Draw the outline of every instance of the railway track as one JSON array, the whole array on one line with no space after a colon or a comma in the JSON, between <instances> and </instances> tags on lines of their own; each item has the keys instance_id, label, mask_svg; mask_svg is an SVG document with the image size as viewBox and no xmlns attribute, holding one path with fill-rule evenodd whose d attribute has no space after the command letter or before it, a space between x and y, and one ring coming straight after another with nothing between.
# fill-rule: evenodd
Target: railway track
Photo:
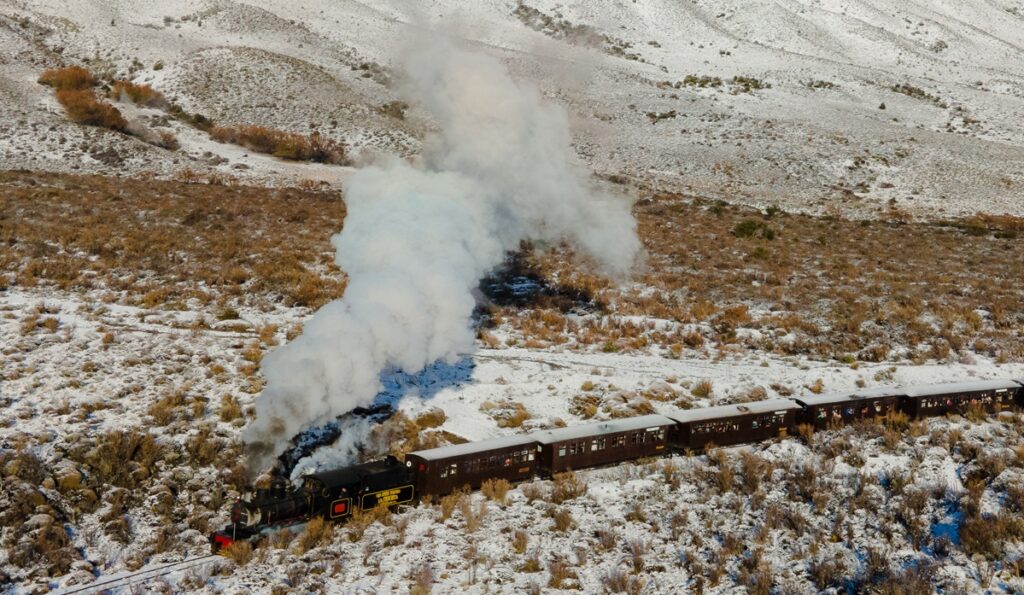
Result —
<instances>
[{"instance_id":1,"label":"railway track","mask_svg":"<svg viewBox=\"0 0 1024 595\"><path fill-rule=\"evenodd\" d=\"M77 585L54 591L52 593L62 595L78 594L83 595L123 589L142 584L152 580L209 563L223 558L217 555L212 554L203 556L199 556L146 569L135 572L100 579L86 585Z\"/></svg>"}]
</instances>

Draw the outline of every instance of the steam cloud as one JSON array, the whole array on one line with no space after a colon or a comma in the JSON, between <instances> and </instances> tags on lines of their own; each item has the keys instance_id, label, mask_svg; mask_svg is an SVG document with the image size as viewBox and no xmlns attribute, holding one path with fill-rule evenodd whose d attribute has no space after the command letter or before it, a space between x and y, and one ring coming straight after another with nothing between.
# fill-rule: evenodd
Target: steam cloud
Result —
<instances>
[{"instance_id":1,"label":"steam cloud","mask_svg":"<svg viewBox=\"0 0 1024 595\"><path fill-rule=\"evenodd\" d=\"M406 63L407 95L431 112L441 130L426 143L422 162L418 167L397 159L361 169L348 180L345 190L347 214L343 230L332 238L338 264L350 277L344 297L322 307L305 325L302 336L266 355L261 369L268 383L256 403L256 418L243 433L251 472L265 469L299 431L371 402L380 389L379 374L391 366L413 374L435 360L455 361L458 353L472 349L474 335L469 322L474 307L473 288L525 239L571 242L614 276L629 271L641 249L627 200L598 191L574 161L567 117L561 106L545 103L535 87L513 81L497 60L436 41L410 54Z\"/></svg>"}]
</instances>

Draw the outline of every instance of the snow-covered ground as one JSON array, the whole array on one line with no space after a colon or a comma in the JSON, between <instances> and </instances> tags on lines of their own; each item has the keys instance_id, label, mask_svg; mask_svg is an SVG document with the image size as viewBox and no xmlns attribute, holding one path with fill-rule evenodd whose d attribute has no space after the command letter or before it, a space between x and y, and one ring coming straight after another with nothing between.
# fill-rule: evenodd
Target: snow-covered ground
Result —
<instances>
[{"instance_id":1,"label":"snow-covered ground","mask_svg":"<svg viewBox=\"0 0 1024 595\"><path fill-rule=\"evenodd\" d=\"M1008 509L1006 490L1022 477L1010 448L1020 443L1021 423L1016 416L1002 421L932 420L888 443L880 428L855 428L818 435L811 449L799 439L729 449L715 456L687 457L580 473L586 493L558 503L549 482L511 490L507 504L490 502L478 529L467 530L465 517L479 515L484 495L473 495L443 522L441 508L422 504L369 527L362 539L345 538L360 526L336 530L333 539L304 553L266 546L243 569L226 562L168 578L175 589L235 592L291 587L340 593L367 588L403 592L428 572L435 591L520 592L565 570L577 577L562 584L592 593L617 581L643 583L647 592L669 593L695 588L699 580L708 590L728 593L768 569L778 587L804 593L816 590L811 562L835 558L843 563L839 576L862 576L869 548L884 552L895 574L919 558L942 562L937 584L1021 588L1006 570L939 541L943 531L956 533L968 477L979 464L978 447L1007 461L983 488L978 504L991 513ZM71 572L49 581L25 577L10 561L18 549L5 549L0 567L19 587L74 584L132 569L150 567L206 552L205 531L225 523L230 491L221 491L232 455L190 461L198 433L230 453L242 424L220 410L227 394L248 410L255 390L243 370L258 328L304 320L305 310L240 311L241 319L200 328L195 314L104 304L92 297L54 291L11 288L0 294L0 332L4 337L1 444L7 453L29 451L42 462L38 486L49 502L29 523L68 522ZM421 375L385 378L388 395L409 418L436 407L447 414L441 430L472 440L564 423L585 423L570 407L579 395L598 395L597 419L645 401L659 411L775 395L780 390L853 390L859 381L868 386L1024 376L1024 364L996 364L977 356L973 365L848 365L749 354L720 360L518 349L482 349L453 364L437 364ZM137 484L123 512L128 536L120 540L109 519L113 486L104 486L91 512L80 494L99 473L77 448L116 430L151 432L165 450ZM926 536L912 544L913 526L884 529L917 492L930 495L919 505ZM531 416L518 428L499 426L486 402L520 402ZM793 493L811 463L816 495ZM701 380L711 381L711 395L698 398L691 393ZM183 395L164 413L153 406L173 393ZM529 533L521 553L512 546L516 529ZM19 469L7 466L5 482L14 490ZM752 452L770 467L744 468ZM1019 558L1020 541L1007 545L1008 560ZM772 527L770 515L782 515L791 525ZM720 479L722 466L736 466L732 479ZM71 473L80 476L78 488L63 483ZM567 529L549 529L549 525L567 521ZM719 565L720 583L709 583ZM330 461L329 447L317 457ZM743 570L752 555L759 561Z\"/></svg>"},{"instance_id":2,"label":"snow-covered ground","mask_svg":"<svg viewBox=\"0 0 1024 595\"><path fill-rule=\"evenodd\" d=\"M443 31L503 60L517 77L532 80L572 114L577 153L595 172L623 176L639 185L755 204L823 212L830 207L867 216L895 204L920 216L934 217L976 212L1023 213L1024 167L1024 6L1013 0L979 3L867 0L761 2L644 0L629 3L490 0L470 3L440 0L425 3L316 0L297 4L280 0L194 0L174 3L127 0L86 2L1 0L0 5L0 115L0 162L4 167L172 175L183 168L284 184L309 179L338 182L346 170L268 160L212 142L173 123L183 148L170 152L122 135L68 124L48 89L34 82L43 68L83 63L99 73L150 83L184 107L221 123L258 124L302 132L315 128L361 151L415 154L430 123L415 105L400 118L382 108L399 98L397 78L404 47L428 31Z\"/></svg>"}]
</instances>

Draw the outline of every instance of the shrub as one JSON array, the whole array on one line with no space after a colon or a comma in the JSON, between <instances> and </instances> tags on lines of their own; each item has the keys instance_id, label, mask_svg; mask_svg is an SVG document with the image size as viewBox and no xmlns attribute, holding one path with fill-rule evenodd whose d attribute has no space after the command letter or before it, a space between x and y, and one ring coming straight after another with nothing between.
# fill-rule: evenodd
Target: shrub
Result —
<instances>
[{"instance_id":1,"label":"shrub","mask_svg":"<svg viewBox=\"0 0 1024 595\"><path fill-rule=\"evenodd\" d=\"M440 514L439 521L443 522L449 518L455 510L465 498L465 494L461 492L457 492L442 497L440 501Z\"/></svg>"},{"instance_id":2,"label":"shrub","mask_svg":"<svg viewBox=\"0 0 1024 595\"><path fill-rule=\"evenodd\" d=\"M296 540L296 548L300 554L319 546L330 542L333 537L333 525L322 517L315 517L307 523L304 531L300 534Z\"/></svg>"},{"instance_id":3,"label":"shrub","mask_svg":"<svg viewBox=\"0 0 1024 595\"><path fill-rule=\"evenodd\" d=\"M236 541L226 548L225 555L232 560L239 566L245 566L254 557L254 550L252 544L247 541Z\"/></svg>"},{"instance_id":4,"label":"shrub","mask_svg":"<svg viewBox=\"0 0 1024 595\"><path fill-rule=\"evenodd\" d=\"M557 508L552 514L553 524L552 529L559 532L567 532L573 525L572 512L565 508Z\"/></svg>"},{"instance_id":5,"label":"shrub","mask_svg":"<svg viewBox=\"0 0 1024 595\"><path fill-rule=\"evenodd\" d=\"M241 417L242 415L241 406L237 398L230 394L225 394L222 399L219 410L219 418L224 422L230 422Z\"/></svg>"},{"instance_id":6,"label":"shrub","mask_svg":"<svg viewBox=\"0 0 1024 595\"><path fill-rule=\"evenodd\" d=\"M507 480L503 479L495 480L491 479L484 482L481 486L481 492L490 500L503 504L507 502L507 494L512 485Z\"/></svg>"},{"instance_id":7,"label":"shrub","mask_svg":"<svg viewBox=\"0 0 1024 595\"><path fill-rule=\"evenodd\" d=\"M550 501L555 504L560 504L568 500L574 499L586 493L587 489L587 485L583 479L571 471L565 473L555 474L554 481L550 496Z\"/></svg>"},{"instance_id":8,"label":"shrub","mask_svg":"<svg viewBox=\"0 0 1024 595\"><path fill-rule=\"evenodd\" d=\"M76 66L58 69L52 69L44 71L39 77L38 83L53 87L56 90L77 90L88 89L96 84L94 77L87 69Z\"/></svg>"},{"instance_id":9,"label":"shrub","mask_svg":"<svg viewBox=\"0 0 1024 595\"><path fill-rule=\"evenodd\" d=\"M475 510L469 498L464 498L460 504L460 510L465 520L466 524L465 528L468 533L475 533L482 525L483 521L487 514L488 510L487 501L481 501Z\"/></svg>"},{"instance_id":10,"label":"shrub","mask_svg":"<svg viewBox=\"0 0 1024 595\"><path fill-rule=\"evenodd\" d=\"M161 108L167 105L164 95L150 86L136 84L126 81L116 81L107 96L115 100L128 100L138 105Z\"/></svg>"},{"instance_id":11,"label":"shrub","mask_svg":"<svg viewBox=\"0 0 1024 595\"><path fill-rule=\"evenodd\" d=\"M616 566L601 576L601 584L607 592L614 593L627 593L632 595L640 593L645 583L638 577L629 575Z\"/></svg>"},{"instance_id":12,"label":"shrub","mask_svg":"<svg viewBox=\"0 0 1024 595\"><path fill-rule=\"evenodd\" d=\"M524 553L528 545L529 538L527 532L522 530L516 530L512 541L513 549L518 553Z\"/></svg>"},{"instance_id":13,"label":"shrub","mask_svg":"<svg viewBox=\"0 0 1024 595\"><path fill-rule=\"evenodd\" d=\"M229 127L215 127L210 130L211 137L216 141L240 145L256 152L272 155L279 158L289 160L309 161L333 164L347 164L348 160L345 145L316 132L308 136L252 125L244 125Z\"/></svg>"},{"instance_id":14,"label":"shrub","mask_svg":"<svg viewBox=\"0 0 1024 595\"><path fill-rule=\"evenodd\" d=\"M627 544L627 551L634 573L639 574L643 569L645 565L644 557L649 549L648 543L641 539L632 539Z\"/></svg>"},{"instance_id":15,"label":"shrub","mask_svg":"<svg viewBox=\"0 0 1024 595\"><path fill-rule=\"evenodd\" d=\"M548 586L552 588L563 588L563 584L566 580L576 578L576 574L565 560L557 558L550 562L548 568L550 576L549 577Z\"/></svg>"},{"instance_id":16,"label":"shrub","mask_svg":"<svg viewBox=\"0 0 1024 595\"><path fill-rule=\"evenodd\" d=\"M410 595L427 595L431 593L434 580L434 572L433 568L427 561L420 565L411 571L411 577L413 584L410 590Z\"/></svg>"},{"instance_id":17,"label":"shrub","mask_svg":"<svg viewBox=\"0 0 1024 595\"><path fill-rule=\"evenodd\" d=\"M76 123L101 127L123 132L127 129L127 122L121 114L115 107L97 98L91 89L58 89L57 94L57 99L63 106L70 120Z\"/></svg>"},{"instance_id":18,"label":"shrub","mask_svg":"<svg viewBox=\"0 0 1024 595\"><path fill-rule=\"evenodd\" d=\"M713 382L709 379L702 379L691 389L691 393L698 398L709 398L713 392Z\"/></svg>"}]
</instances>

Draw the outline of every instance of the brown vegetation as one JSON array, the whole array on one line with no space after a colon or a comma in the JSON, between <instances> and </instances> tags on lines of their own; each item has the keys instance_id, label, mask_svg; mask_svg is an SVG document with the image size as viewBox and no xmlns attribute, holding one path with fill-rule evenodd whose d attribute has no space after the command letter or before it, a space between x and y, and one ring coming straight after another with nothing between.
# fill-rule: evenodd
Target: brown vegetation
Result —
<instances>
[{"instance_id":1,"label":"brown vegetation","mask_svg":"<svg viewBox=\"0 0 1024 595\"><path fill-rule=\"evenodd\" d=\"M69 119L76 123L106 128L122 132L127 129L127 122L117 108L102 100L89 88L83 89L58 89L56 93L57 100L64 107Z\"/></svg>"},{"instance_id":2,"label":"brown vegetation","mask_svg":"<svg viewBox=\"0 0 1024 595\"><path fill-rule=\"evenodd\" d=\"M91 72L84 68L76 66L63 68L46 70L39 76L38 83L53 87L56 91L65 90L78 90L87 89L95 85L96 81Z\"/></svg>"},{"instance_id":3,"label":"brown vegetation","mask_svg":"<svg viewBox=\"0 0 1024 595\"><path fill-rule=\"evenodd\" d=\"M636 288L624 291L594 279L565 246L526 254L523 261L547 278L557 278L563 286L587 291L597 303L615 304L614 315L585 320L570 330L583 348L608 351L642 351L657 345L676 358L686 348L757 349L782 355L801 355L849 362L891 360L900 346L921 346L910 357L916 362L955 358L971 349L999 361L1024 360L1024 312L1019 308L1018 281L1024 273L1024 261L1012 257L1018 227L1024 225L1017 218L982 216L937 225L923 222L885 223L780 213L777 209L759 213L751 209L674 194L657 194L640 202L634 210L649 264ZM531 317L509 305L495 313L525 339L532 337ZM676 327L658 328L623 318L635 315L652 316L680 323ZM745 234L745 229L769 226L773 234ZM756 338L735 333L740 327L760 330Z\"/></svg>"},{"instance_id":4,"label":"brown vegetation","mask_svg":"<svg viewBox=\"0 0 1024 595\"><path fill-rule=\"evenodd\" d=\"M236 144L247 148L255 152L269 154L282 159L344 165L349 162L344 144L315 131L308 136L254 125L242 125L226 127L214 127L210 132L211 137L218 142Z\"/></svg>"},{"instance_id":5,"label":"brown vegetation","mask_svg":"<svg viewBox=\"0 0 1024 595\"><path fill-rule=\"evenodd\" d=\"M127 100L138 105L161 108L166 107L167 103L166 99L162 93L154 89L149 85L141 85L126 81L119 81L114 82L108 95L111 99L118 100Z\"/></svg>"},{"instance_id":6,"label":"brown vegetation","mask_svg":"<svg viewBox=\"0 0 1024 595\"><path fill-rule=\"evenodd\" d=\"M0 172L0 236L6 248L0 256L0 272L12 275L14 285L33 286L44 282L63 289L87 290L105 288L129 303L141 303L149 294L151 307L173 306L193 297L214 307L214 298L231 299L245 293L262 296L269 302L281 300L294 305L317 306L340 295L343 285L342 276L334 265L327 238L340 227L344 208L336 196L290 189L243 188L102 177ZM246 272L244 289L228 271L237 268ZM159 278L160 295L150 293L156 288L148 278Z\"/></svg>"}]
</instances>

